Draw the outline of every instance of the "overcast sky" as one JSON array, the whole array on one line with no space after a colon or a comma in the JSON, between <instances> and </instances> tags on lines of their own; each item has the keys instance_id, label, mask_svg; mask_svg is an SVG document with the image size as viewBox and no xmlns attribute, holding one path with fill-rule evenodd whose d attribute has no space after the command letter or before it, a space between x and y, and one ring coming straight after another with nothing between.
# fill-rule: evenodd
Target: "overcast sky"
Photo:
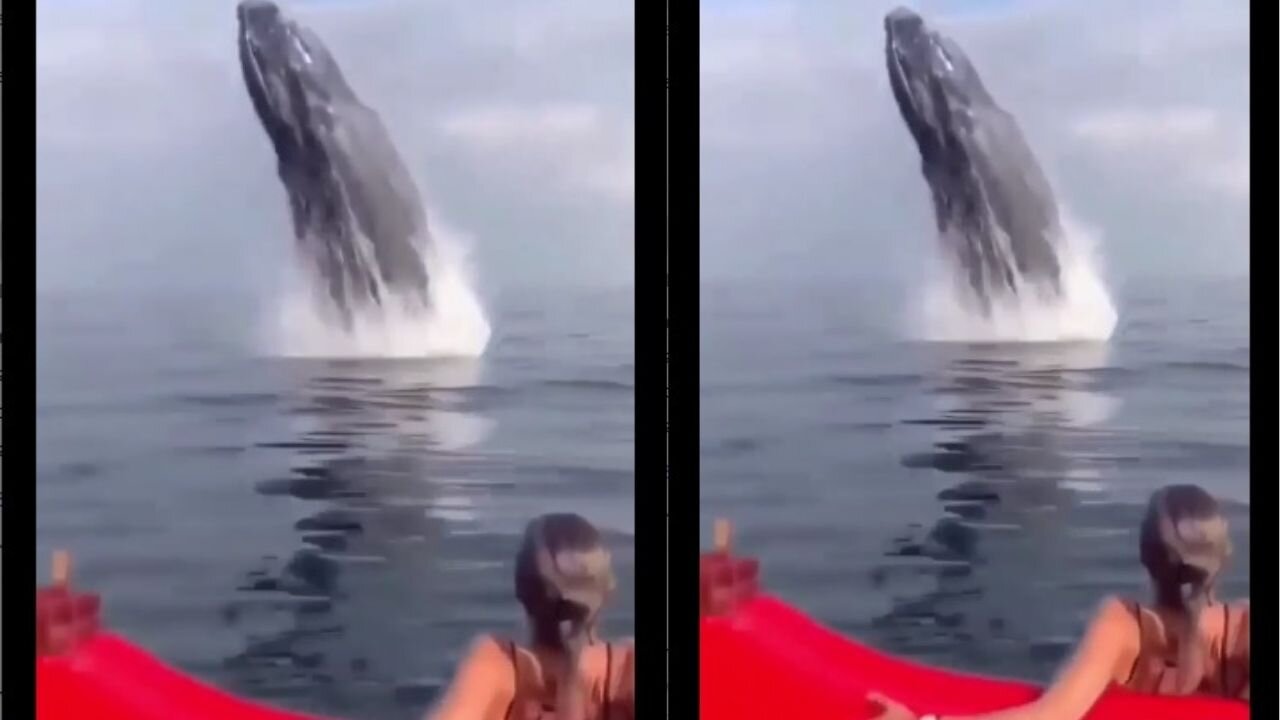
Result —
<instances>
[{"instance_id":1,"label":"overcast sky","mask_svg":"<svg viewBox=\"0 0 1280 720\"><path fill-rule=\"evenodd\" d=\"M380 112L424 190L434 217L470 235L482 280L500 286L545 282L627 283L633 269L633 29L631 0L300 0L285 7L324 37L362 98ZM65 0L38 4L38 277L42 289L155 283L181 286L271 282L288 258L289 224L271 150L248 104L236 63L233 2ZM1108 269L1125 276L1248 271L1248 4L1194 0L928 0L914 7L966 49L1000 103L1015 114L1064 201L1080 220L1101 230ZM890 96L883 68L881 17L894 3L817 0L706 0L702 6L702 250L704 277L903 274L932 250L931 212L916 155Z\"/></svg>"},{"instance_id":2,"label":"overcast sky","mask_svg":"<svg viewBox=\"0 0 1280 720\"><path fill-rule=\"evenodd\" d=\"M379 112L423 190L433 217L470 236L482 284L503 287L553 282L628 284L633 273L633 0L298 0L281 6L325 39L360 98ZM66 0L38 4L38 281L43 291L101 286L253 287L277 278L292 241L283 190L275 176L275 157L249 103L237 65L234 3L229 0Z\"/></svg>"},{"instance_id":3,"label":"overcast sky","mask_svg":"<svg viewBox=\"0 0 1280 720\"><path fill-rule=\"evenodd\" d=\"M999 103L1015 115L1064 202L1081 221L1100 230L1108 272L1123 277L1247 273L1248 261L1248 4L1242 0L1207 2L1200 0L925 0L912 6L965 49ZM882 16L897 3L812 0L706 0L701 15L702 268L704 278L912 273L922 253L933 252L932 213L917 154L890 94L884 68Z\"/></svg>"}]
</instances>

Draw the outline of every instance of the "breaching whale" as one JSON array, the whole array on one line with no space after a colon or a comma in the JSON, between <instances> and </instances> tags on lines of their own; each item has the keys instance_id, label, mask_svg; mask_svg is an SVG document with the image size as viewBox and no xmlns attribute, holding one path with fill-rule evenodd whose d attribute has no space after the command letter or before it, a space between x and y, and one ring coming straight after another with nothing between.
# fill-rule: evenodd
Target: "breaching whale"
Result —
<instances>
[{"instance_id":1,"label":"breaching whale","mask_svg":"<svg viewBox=\"0 0 1280 720\"><path fill-rule=\"evenodd\" d=\"M938 231L984 313L989 313L993 302L1033 287L1043 298L1061 295L1059 251L1062 233L1060 214L1051 188L1012 115L997 105L967 57L955 42L928 28L918 14L900 7L885 16L887 69L894 98L920 153L924 177L931 191Z\"/></svg>"},{"instance_id":2,"label":"breaching whale","mask_svg":"<svg viewBox=\"0 0 1280 720\"><path fill-rule=\"evenodd\" d=\"M298 247L312 265L345 327L350 328L356 312L383 305L392 297L412 305L427 306L428 276L422 253L429 241L425 212L417 189L379 117L355 95L330 52L313 32L284 16L276 4L263 0L244 0L237 5L239 58L251 102L272 144L278 161L278 175L286 190Z\"/></svg>"}]
</instances>

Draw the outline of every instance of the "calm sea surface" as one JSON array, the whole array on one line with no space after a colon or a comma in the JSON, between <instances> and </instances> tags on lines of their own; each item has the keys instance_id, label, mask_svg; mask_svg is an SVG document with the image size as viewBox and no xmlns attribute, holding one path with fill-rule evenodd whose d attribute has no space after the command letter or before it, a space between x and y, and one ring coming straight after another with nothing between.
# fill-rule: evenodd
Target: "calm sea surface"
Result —
<instances>
[{"instance_id":1,"label":"calm sea surface","mask_svg":"<svg viewBox=\"0 0 1280 720\"><path fill-rule=\"evenodd\" d=\"M1048 680L1104 593L1149 597L1137 555L1136 529L1150 492L1167 483L1199 483L1222 499L1231 522L1236 552L1222 589L1230 597L1249 592L1249 306L1246 280L1133 283L1115 292L1121 321L1110 343L970 345L915 342L905 339L902 293L853 283L786 287L723 285L704 287L702 295L701 505L704 545L716 516L735 521L737 549L761 558L766 588L849 634L894 652L953 667Z\"/></svg>"},{"instance_id":2,"label":"calm sea surface","mask_svg":"<svg viewBox=\"0 0 1280 720\"><path fill-rule=\"evenodd\" d=\"M315 360L266 357L253 346L259 310L219 298L44 296L38 307L38 573L46 579L52 549L73 551L76 582L103 595L108 624L160 656L235 692L310 711L360 718L420 718L475 633L523 633L520 612L512 594L512 559L526 520L541 512L580 511L606 531L621 580L606 632L630 635L633 624L633 292L626 290L513 292L491 302L492 342L482 360Z\"/></svg>"}]
</instances>

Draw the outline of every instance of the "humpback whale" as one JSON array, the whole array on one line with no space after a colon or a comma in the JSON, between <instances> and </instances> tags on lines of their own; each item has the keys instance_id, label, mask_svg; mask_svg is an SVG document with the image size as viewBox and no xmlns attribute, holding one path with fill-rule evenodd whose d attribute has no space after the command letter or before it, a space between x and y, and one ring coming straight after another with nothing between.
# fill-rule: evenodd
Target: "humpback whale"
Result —
<instances>
[{"instance_id":1,"label":"humpback whale","mask_svg":"<svg viewBox=\"0 0 1280 720\"><path fill-rule=\"evenodd\" d=\"M1046 298L1061 296L1059 250L1062 232L1059 210L1051 188L1012 115L1000 107L987 90L972 63L955 42L928 28L918 14L900 7L885 17L887 68L892 91L902 117L920 152L923 174L931 192L937 228L946 250L951 253L983 313L990 314L993 302L1016 295L1030 287Z\"/></svg>"},{"instance_id":2,"label":"humpback whale","mask_svg":"<svg viewBox=\"0 0 1280 720\"><path fill-rule=\"evenodd\" d=\"M412 306L426 307L428 279L422 251L430 239L419 193L377 114L358 99L329 50L312 31L285 17L274 3L264 0L244 0L237 5L239 59L250 100L277 156L278 176L286 190L297 247L316 272L345 328L350 329L356 312L378 307L393 297Z\"/></svg>"}]
</instances>

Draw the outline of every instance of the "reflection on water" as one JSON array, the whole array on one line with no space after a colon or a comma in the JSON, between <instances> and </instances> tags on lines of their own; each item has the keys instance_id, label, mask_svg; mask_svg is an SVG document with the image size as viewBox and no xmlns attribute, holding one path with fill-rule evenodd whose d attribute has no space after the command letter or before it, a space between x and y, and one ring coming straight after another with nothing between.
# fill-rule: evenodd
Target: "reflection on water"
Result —
<instances>
[{"instance_id":1,"label":"reflection on water","mask_svg":"<svg viewBox=\"0 0 1280 720\"><path fill-rule=\"evenodd\" d=\"M1137 526L1141 505L1117 505L1107 478L1129 459L1116 449L1109 423L1122 409L1121 401L1108 387L1111 368L1107 344L939 346L939 352L954 353L928 390L937 411L930 416L904 419L903 424L931 428L934 437L930 451L906 453L903 467L932 470L952 480L936 494L942 516L930 525L915 525L896 537L885 555L892 560L872 573L876 584L883 586L897 574L915 578L873 624L881 640L897 650L917 654L943 653L971 668L1013 651L1045 666L1058 663L1075 640L1068 624L1046 629L1042 607L1047 587L1066 594L1094 594L1094 604L1105 587L1118 585L1141 598L1146 595L1137 558ZM1086 581L1068 568L1095 567ZM1014 674L1037 676L1035 671L1005 668Z\"/></svg>"},{"instance_id":2,"label":"reflection on water","mask_svg":"<svg viewBox=\"0 0 1280 720\"><path fill-rule=\"evenodd\" d=\"M989 345L960 347L929 391L938 409L933 417L903 421L937 429L932 451L904 456L905 467L923 467L958 476L955 485L938 494L948 512L975 522L1026 525L1044 511L1077 501L1077 495L1101 490L1099 468L1112 460L1091 453L1095 431L1118 411L1120 403L1096 378L1107 366L1108 353L1106 344L1075 344L1067 345Z\"/></svg>"},{"instance_id":3,"label":"reflection on water","mask_svg":"<svg viewBox=\"0 0 1280 720\"><path fill-rule=\"evenodd\" d=\"M1199 483L1224 500L1237 550L1222 587L1226 596L1248 594L1249 357L1247 287L1239 283L1136 284L1119 294L1124 320L1108 344L973 345L906 342L895 322L891 290L868 283L812 283L802 285L729 284L703 293L701 326L701 514L704 533L721 516L734 520L741 548L760 557L766 588L839 630L894 652L961 669L1047 680L1101 597L1111 592L1147 596L1134 533L1150 492L1165 483Z\"/></svg>"},{"instance_id":4,"label":"reflection on water","mask_svg":"<svg viewBox=\"0 0 1280 720\"><path fill-rule=\"evenodd\" d=\"M248 625L284 613L289 622L249 636L247 648L227 660L227 666L259 695L329 693L325 705L342 707L346 695L392 683L406 708L425 704L439 679L419 684L402 679L400 662L414 662L390 652L399 631L389 617L411 626L416 610L457 579L449 575L459 569L440 559L434 550L447 523L464 526L475 523L476 478L468 478L467 465L477 460L467 452L490 436L494 424L474 397L483 393L480 362L471 360L421 362L365 360L323 363L319 368L299 360L295 370L305 374L287 412L294 435L290 440L259 442L262 447L286 448L295 454L289 476L259 481L256 491L267 496L291 496L297 500L300 517L293 523L300 547L288 558L269 557L245 575L238 598L225 606L224 617L230 625ZM490 610L476 619L502 628L512 625L511 610L486 597Z\"/></svg>"},{"instance_id":5,"label":"reflection on water","mask_svg":"<svg viewBox=\"0 0 1280 720\"><path fill-rule=\"evenodd\" d=\"M931 451L907 454L901 461L906 468L930 468L955 479L936 494L944 516L929 528L917 527L895 541L889 557L918 559L925 562L910 569L936 577L934 587L896 601L875 623L895 647L915 652L970 646L975 653L999 640L1017 641L1004 630L1035 624L1035 607L1027 607L1026 577L1013 569L1062 563L1058 556L1073 544L1067 515L1102 489L1103 469L1110 461L1091 452L1099 428L1119 410L1120 400L1108 392L1100 377L1108 366L1108 345L1099 343L935 346L949 355L938 378L927 385L937 411L930 417L905 419L904 423L932 428L935 435Z\"/></svg>"}]
</instances>

